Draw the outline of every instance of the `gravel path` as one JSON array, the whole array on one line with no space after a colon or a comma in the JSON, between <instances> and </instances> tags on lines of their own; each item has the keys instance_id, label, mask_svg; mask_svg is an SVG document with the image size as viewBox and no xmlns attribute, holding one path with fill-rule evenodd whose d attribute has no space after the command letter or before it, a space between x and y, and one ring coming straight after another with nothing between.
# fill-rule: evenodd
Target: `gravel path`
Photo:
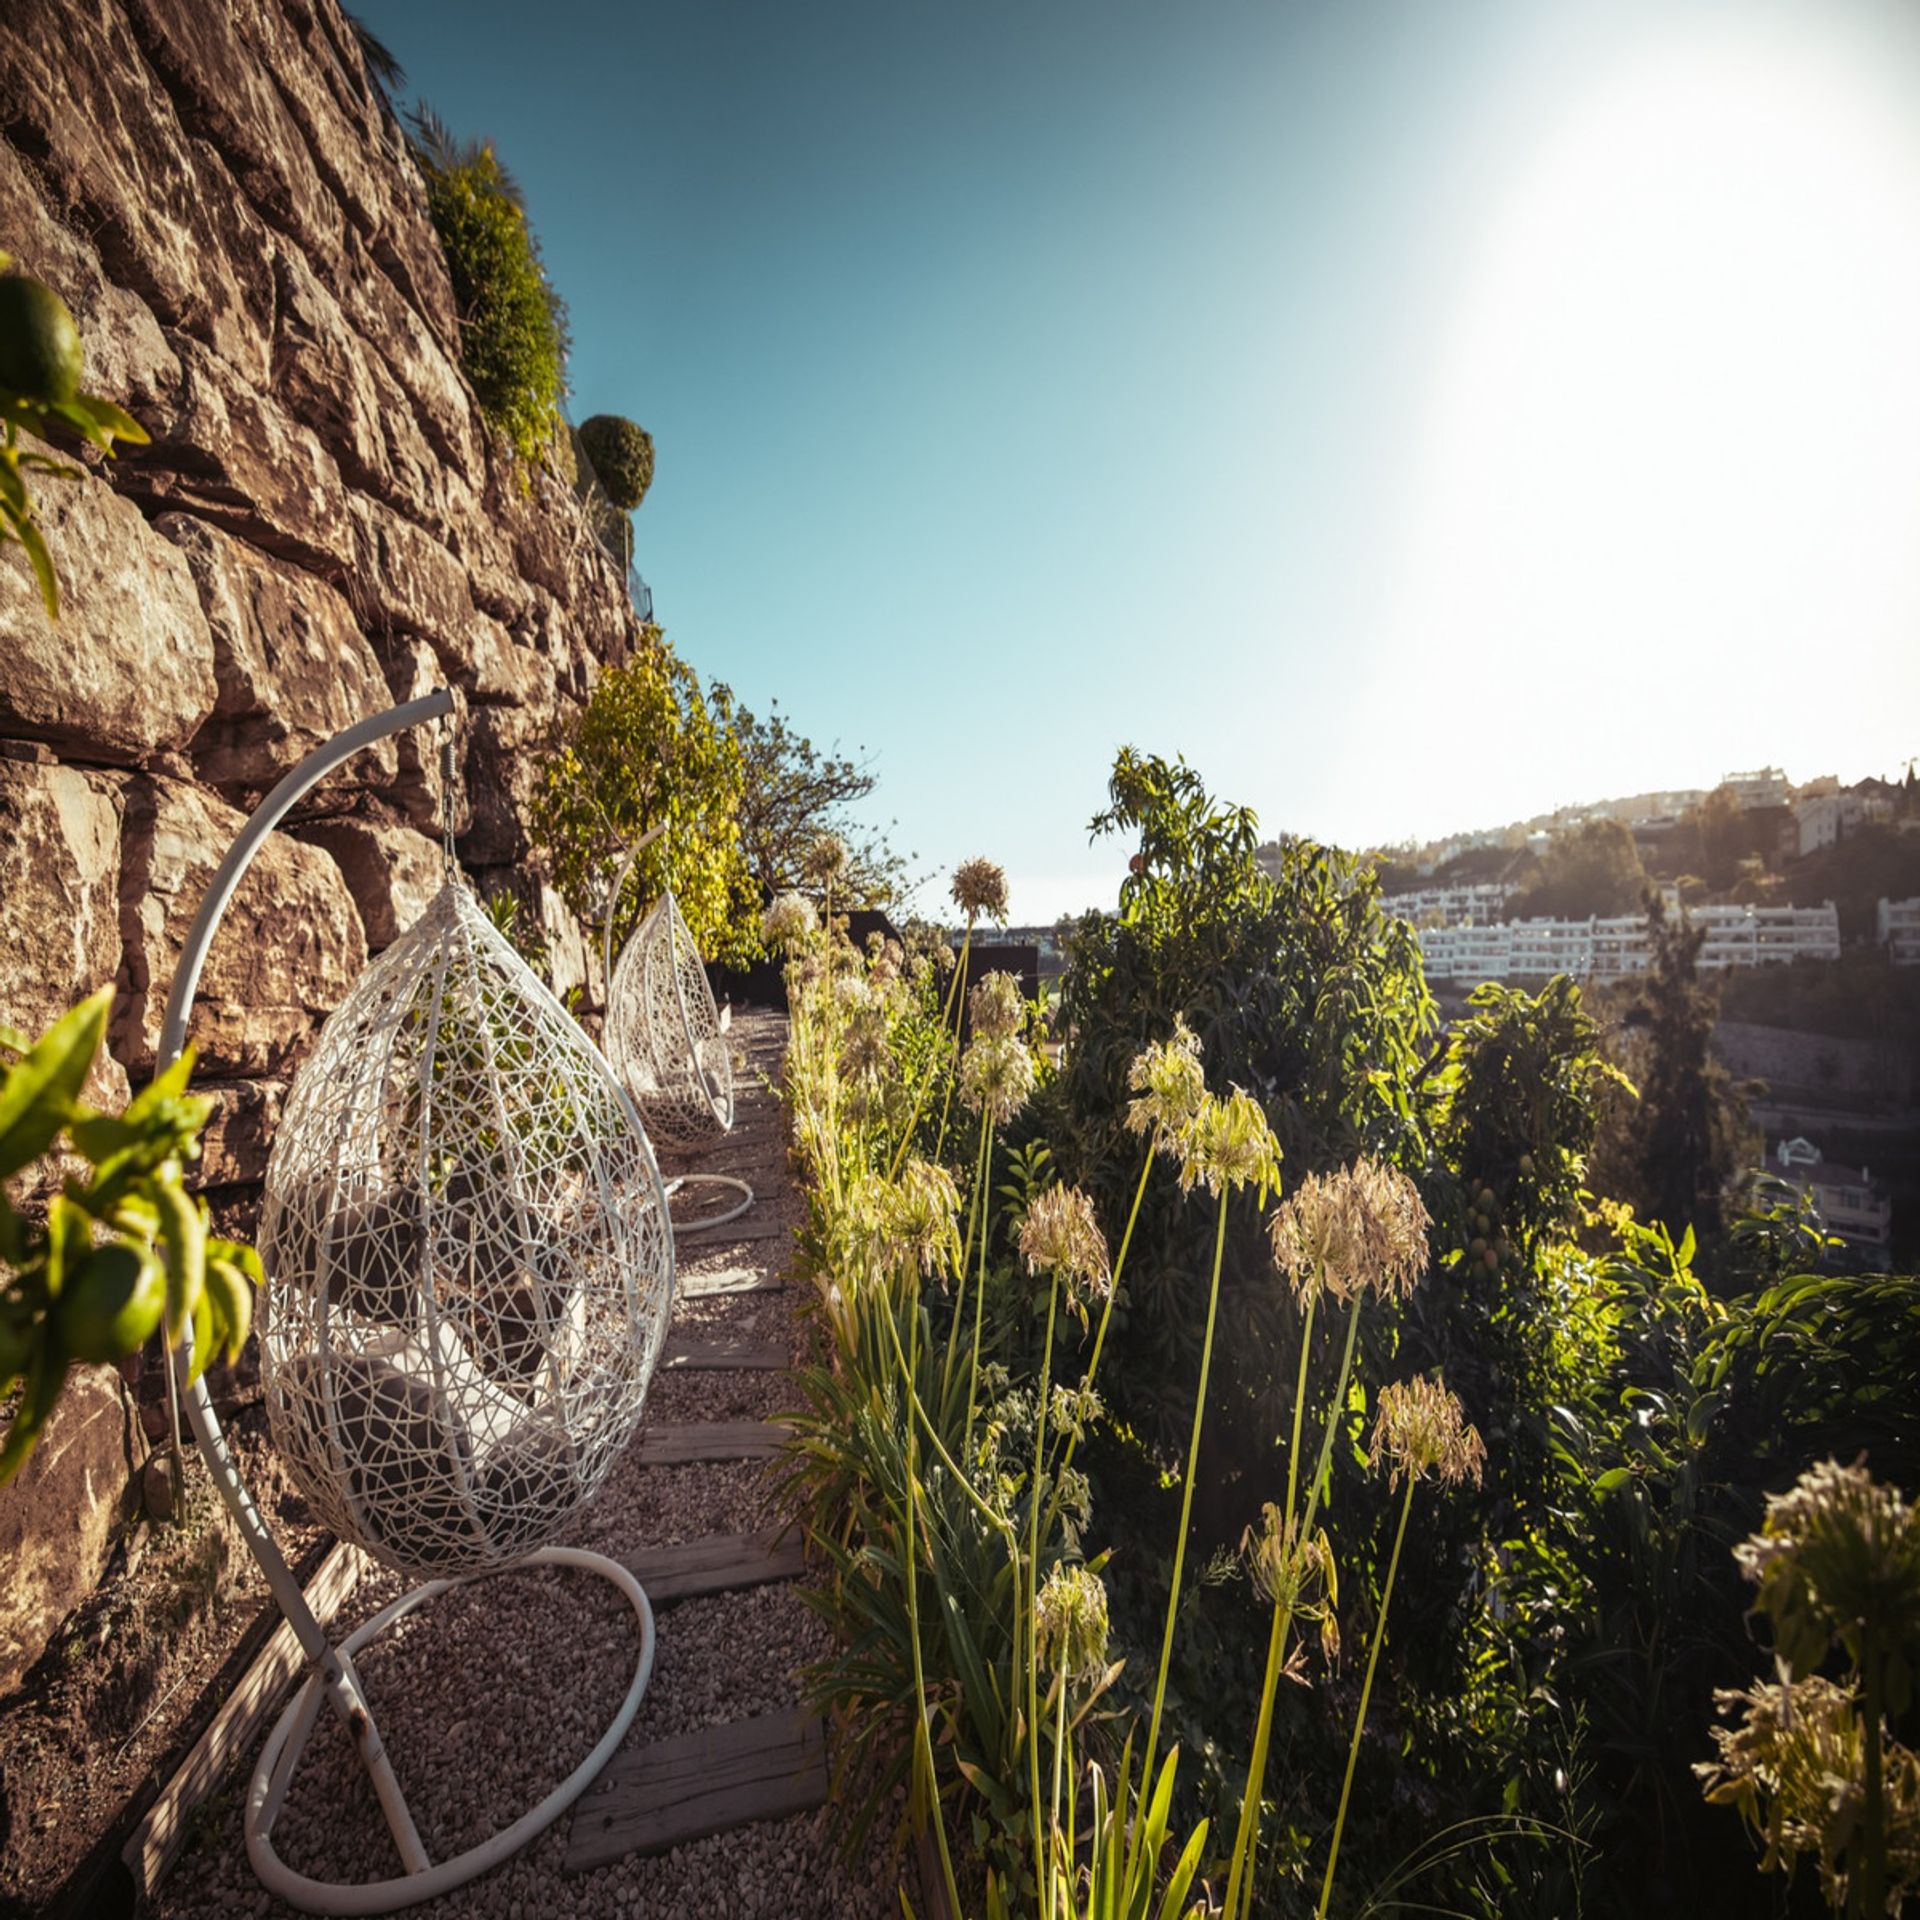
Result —
<instances>
[{"instance_id":1,"label":"gravel path","mask_svg":"<svg viewBox=\"0 0 1920 1920\"><path fill-rule=\"evenodd\" d=\"M443 1859L510 1823L590 1752L630 1680L637 1630L625 1603L608 1583L573 1569L534 1569L464 1586L390 1630L358 1659L376 1718L430 1854ZM566 1916L765 1916L767 1920L877 1920L897 1913L900 1870L882 1834L861 1861L843 1864L823 1815L761 1823L581 1875L561 1871L570 1814L493 1874L408 1913L553 1920ZM626 1747L799 1704L798 1671L830 1650L827 1632L790 1583L694 1598L660 1608L654 1673ZM574 1541L608 1555L778 1525L777 1464L752 1462L648 1468L630 1452L616 1467ZM298 1870L343 1881L384 1878L400 1870L389 1835L343 1730L328 1718L312 1739L275 1831L281 1857ZM195 1834L151 1906L157 1916L292 1915L260 1887L245 1859L240 1814L246 1779L234 1778L203 1810ZM793 1404L785 1374L720 1370L657 1376L648 1395L648 1424L773 1418ZM796 1360L807 1350L799 1288L680 1301L675 1327L782 1341ZM786 1023L777 1015L751 1010L735 1021L739 1131L778 1132L779 1104L759 1075L776 1076ZM789 1256L784 1237L726 1246L720 1231L682 1241L682 1272L744 1266L779 1272ZM405 1583L382 1571L364 1581L335 1627L335 1638L399 1595ZM758 1179L754 1221L798 1222L801 1201L788 1177Z\"/></svg>"}]
</instances>

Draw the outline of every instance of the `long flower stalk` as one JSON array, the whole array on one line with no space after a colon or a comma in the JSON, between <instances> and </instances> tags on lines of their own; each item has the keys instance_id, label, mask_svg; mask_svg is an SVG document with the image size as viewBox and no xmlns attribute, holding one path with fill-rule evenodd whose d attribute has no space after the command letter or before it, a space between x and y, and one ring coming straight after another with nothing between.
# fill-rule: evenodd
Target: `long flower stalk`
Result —
<instances>
[{"instance_id":1,"label":"long flower stalk","mask_svg":"<svg viewBox=\"0 0 1920 1920\"><path fill-rule=\"evenodd\" d=\"M1247 1781L1242 1800L1224 1909L1226 1920L1233 1920L1250 1904L1264 1781L1270 1743L1273 1707L1292 1618L1291 1597L1277 1599L1272 1609L1269 1643ZM1285 1515L1290 1534L1296 1508L1303 1411L1318 1290L1309 1294L1304 1318L1292 1416Z\"/></svg>"},{"instance_id":2,"label":"long flower stalk","mask_svg":"<svg viewBox=\"0 0 1920 1920\"><path fill-rule=\"evenodd\" d=\"M1230 1185L1223 1183L1219 1197L1215 1247L1198 1387L1186 1461L1178 1536L1150 1725L1143 1758L1146 1777L1151 1778L1154 1769L1178 1611L1199 1444L1202 1431L1224 1253L1225 1231Z\"/></svg>"},{"instance_id":3,"label":"long flower stalk","mask_svg":"<svg viewBox=\"0 0 1920 1920\"><path fill-rule=\"evenodd\" d=\"M1026 1563L1027 1586L1025 1600L1028 1619L1036 1616L1038 1587L1037 1572L1041 1478L1047 1417L1050 1364L1059 1293L1059 1269L1054 1267L1050 1281L1048 1314L1035 1416L1033 1480L1029 1495L1029 1521ZM1043 1915L1051 1909L1044 1880L1047 1869L1040 1819L1038 1660L1037 1647L1027 1663L1028 1714L1027 1718L1036 1895Z\"/></svg>"},{"instance_id":4,"label":"long flower stalk","mask_svg":"<svg viewBox=\"0 0 1920 1920\"><path fill-rule=\"evenodd\" d=\"M975 1228L982 1211L987 1170L985 1163L989 1154L990 1110L982 1103L980 1134L975 1153L973 1187L970 1194L967 1228L961 1249L957 1287L943 1370L942 1389L943 1399L950 1388L957 1354L960 1329L963 1323L968 1268Z\"/></svg>"},{"instance_id":5,"label":"long flower stalk","mask_svg":"<svg viewBox=\"0 0 1920 1920\"><path fill-rule=\"evenodd\" d=\"M916 1697L916 1737L924 1770L929 1813L935 1832L944 1881L953 1912L960 1912L960 1899L946 1833L935 1768L917 1596L917 1565L919 1554L916 1427L911 1412L919 1400L916 1387L919 1321L918 1284L909 1293L910 1334L906 1392L908 1406L906 1464L907 1535L904 1545L907 1575L907 1601ZM881 1310L892 1320L891 1298L882 1301Z\"/></svg>"},{"instance_id":6,"label":"long flower stalk","mask_svg":"<svg viewBox=\"0 0 1920 1920\"><path fill-rule=\"evenodd\" d=\"M1316 1920L1326 1919L1358 1755L1379 1655L1384 1635L1417 1476L1409 1473L1380 1608L1372 1638L1330 1848L1316 1912Z\"/></svg>"},{"instance_id":7,"label":"long flower stalk","mask_svg":"<svg viewBox=\"0 0 1920 1920\"><path fill-rule=\"evenodd\" d=\"M926 1097L939 1063L940 1051L936 1051L933 1061L921 1078L911 1116L897 1146L895 1156L887 1171L889 1180L896 1178L908 1154L925 1106ZM954 1008L965 972L975 916L969 914L960 957L941 1017L940 1029L943 1039L950 1023L954 1022ZM940 1140L943 1146L946 1121L946 1107L944 1102ZM946 1093L950 1100L952 1085L950 1078ZM937 1147L933 1158L937 1161L940 1153Z\"/></svg>"},{"instance_id":8,"label":"long flower stalk","mask_svg":"<svg viewBox=\"0 0 1920 1920\"><path fill-rule=\"evenodd\" d=\"M982 1174L983 1210L978 1251L978 1261L965 1434L965 1454L971 1460L973 1452L973 1434L977 1405L988 1243L990 1236L991 1207L990 1190L993 1142L990 1130L987 1136Z\"/></svg>"},{"instance_id":9,"label":"long flower stalk","mask_svg":"<svg viewBox=\"0 0 1920 1920\"><path fill-rule=\"evenodd\" d=\"M1111 1283L1104 1302L1089 1363L1082 1382L1083 1388L1091 1388L1097 1373L1116 1297L1154 1158L1151 1148L1144 1159L1120 1247L1112 1270ZM1077 1426L1068 1430L1064 1445L1064 1455L1054 1473L1047 1523L1049 1530L1059 1510L1063 1477L1071 1465L1079 1434Z\"/></svg>"}]
</instances>

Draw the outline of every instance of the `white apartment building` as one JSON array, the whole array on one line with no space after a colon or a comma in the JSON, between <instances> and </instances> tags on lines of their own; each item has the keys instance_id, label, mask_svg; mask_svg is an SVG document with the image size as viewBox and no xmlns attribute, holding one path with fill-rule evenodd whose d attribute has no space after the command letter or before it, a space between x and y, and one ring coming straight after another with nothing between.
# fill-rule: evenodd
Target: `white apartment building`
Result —
<instances>
[{"instance_id":1,"label":"white apartment building","mask_svg":"<svg viewBox=\"0 0 1920 1920\"><path fill-rule=\"evenodd\" d=\"M1605 985L1646 972L1651 959L1644 916L1628 915L1571 920L1542 919L1432 928L1421 933L1423 960L1429 979L1472 982L1564 974ZM1816 908L1717 906L1694 909L1690 918L1706 932L1697 963L1706 970L1839 958L1840 944L1837 911L1831 901ZM1920 942L1920 901L1916 901L1915 939Z\"/></svg>"},{"instance_id":2,"label":"white apartment building","mask_svg":"<svg viewBox=\"0 0 1920 1920\"><path fill-rule=\"evenodd\" d=\"M1788 805L1791 795L1790 785L1784 770L1770 766L1758 770L1728 773L1720 783L1722 789L1730 791L1737 806L1743 811L1764 807Z\"/></svg>"},{"instance_id":3,"label":"white apartment building","mask_svg":"<svg viewBox=\"0 0 1920 1920\"><path fill-rule=\"evenodd\" d=\"M1887 948L1890 963L1897 966L1920 965L1920 895L1897 901L1881 898L1877 908L1877 942Z\"/></svg>"},{"instance_id":4,"label":"white apartment building","mask_svg":"<svg viewBox=\"0 0 1920 1920\"><path fill-rule=\"evenodd\" d=\"M1793 809L1798 829L1798 844L1801 857L1837 843L1866 823L1886 821L1892 817L1892 804L1880 796L1838 791L1796 801Z\"/></svg>"},{"instance_id":5,"label":"white apartment building","mask_svg":"<svg viewBox=\"0 0 1920 1920\"><path fill-rule=\"evenodd\" d=\"M1422 888L1383 897L1383 908L1419 927L1446 927L1497 920L1504 911L1509 890L1504 884L1491 882Z\"/></svg>"}]
</instances>

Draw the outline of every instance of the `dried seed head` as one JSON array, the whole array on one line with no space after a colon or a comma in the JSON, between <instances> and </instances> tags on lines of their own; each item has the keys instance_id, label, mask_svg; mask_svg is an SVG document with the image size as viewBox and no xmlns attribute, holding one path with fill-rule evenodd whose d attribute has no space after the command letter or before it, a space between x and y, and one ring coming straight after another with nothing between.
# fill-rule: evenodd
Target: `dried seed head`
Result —
<instances>
[{"instance_id":1,"label":"dried seed head","mask_svg":"<svg viewBox=\"0 0 1920 1920\"><path fill-rule=\"evenodd\" d=\"M776 897L766 910L762 922L763 941L771 950L791 952L809 942L818 929L818 919L812 904L799 894L788 891Z\"/></svg>"},{"instance_id":2,"label":"dried seed head","mask_svg":"<svg viewBox=\"0 0 1920 1920\"><path fill-rule=\"evenodd\" d=\"M1085 1296L1104 1299L1112 1288L1106 1245L1096 1220L1091 1199L1077 1188L1057 1184L1041 1193L1029 1205L1019 1233L1019 1247L1032 1272L1051 1270L1067 1282L1069 1310L1085 1320Z\"/></svg>"},{"instance_id":3,"label":"dried seed head","mask_svg":"<svg viewBox=\"0 0 1920 1920\"><path fill-rule=\"evenodd\" d=\"M1762 1531L1734 1548L1737 1564L1759 1590L1755 1606L1772 1620L1777 1651L1794 1674L1806 1673L1822 1661L1832 1641L1871 1619L1899 1645L1920 1642L1920 1506L1910 1506L1896 1486L1877 1483L1863 1466L1844 1467L1830 1459L1809 1469L1789 1491L1769 1497Z\"/></svg>"},{"instance_id":4,"label":"dried seed head","mask_svg":"<svg viewBox=\"0 0 1920 1920\"><path fill-rule=\"evenodd\" d=\"M1269 1226L1275 1267L1289 1279L1302 1303L1323 1289L1341 1300L1369 1286L1379 1293L1410 1293L1427 1266L1427 1212L1412 1181L1395 1169L1365 1157L1329 1175L1310 1174L1278 1208Z\"/></svg>"},{"instance_id":5,"label":"dried seed head","mask_svg":"<svg viewBox=\"0 0 1920 1920\"><path fill-rule=\"evenodd\" d=\"M973 1034L993 1038L1011 1037L1018 1032L1023 1004L1017 977L1007 971L997 970L986 974L970 992L969 1005Z\"/></svg>"},{"instance_id":6,"label":"dried seed head","mask_svg":"<svg viewBox=\"0 0 1920 1920\"><path fill-rule=\"evenodd\" d=\"M803 857L802 864L804 875L816 885L825 886L843 879L848 871L849 858L845 842L835 833L819 833L809 844Z\"/></svg>"},{"instance_id":7,"label":"dried seed head","mask_svg":"<svg viewBox=\"0 0 1920 1920\"><path fill-rule=\"evenodd\" d=\"M1180 1184L1184 1191L1199 1183L1217 1196L1254 1183L1264 1190L1279 1188L1281 1150L1258 1103L1237 1086L1224 1098L1208 1095L1179 1137L1176 1150L1180 1163Z\"/></svg>"},{"instance_id":8,"label":"dried seed head","mask_svg":"<svg viewBox=\"0 0 1920 1920\"><path fill-rule=\"evenodd\" d=\"M962 1102L970 1111L987 1113L995 1125L1003 1127L1021 1110L1034 1087L1035 1077L1031 1054L1019 1039L976 1036L968 1047L961 1064L960 1091Z\"/></svg>"},{"instance_id":9,"label":"dried seed head","mask_svg":"<svg viewBox=\"0 0 1920 1920\"><path fill-rule=\"evenodd\" d=\"M1296 1621L1318 1629L1324 1657L1330 1662L1338 1658L1340 1642L1337 1614L1338 1597L1336 1567L1323 1529L1308 1538L1299 1537L1296 1523L1272 1503L1264 1504L1260 1527L1247 1529L1242 1545L1253 1586L1271 1605L1288 1613ZM1297 1679L1300 1675L1290 1665L1287 1670Z\"/></svg>"},{"instance_id":10,"label":"dried seed head","mask_svg":"<svg viewBox=\"0 0 1920 1920\"><path fill-rule=\"evenodd\" d=\"M897 1180L887 1185L879 1201L879 1222L883 1245L893 1260L916 1260L924 1275L957 1263L959 1251L957 1229L958 1194L952 1176L940 1166L917 1158L908 1161Z\"/></svg>"},{"instance_id":11,"label":"dried seed head","mask_svg":"<svg viewBox=\"0 0 1920 1920\"><path fill-rule=\"evenodd\" d=\"M1206 1095L1199 1043L1182 1016L1176 1016L1173 1038L1146 1048L1130 1063L1128 1085L1139 1096L1129 1103L1125 1122L1130 1131L1149 1135L1156 1150L1176 1152L1177 1142L1194 1119Z\"/></svg>"},{"instance_id":12,"label":"dried seed head","mask_svg":"<svg viewBox=\"0 0 1920 1920\"><path fill-rule=\"evenodd\" d=\"M841 1048L842 1067L848 1076L857 1079L879 1079L892 1065L889 1026L885 1010L879 1003L869 1002L855 1006L849 1016Z\"/></svg>"},{"instance_id":13,"label":"dried seed head","mask_svg":"<svg viewBox=\"0 0 1920 1920\"><path fill-rule=\"evenodd\" d=\"M1008 889L1005 870L982 856L964 862L955 872L952 884L952 898L971 921L982 915L1004 925L1008 915Z\"/></svg>"},{"instance_id":14,"label":"dried seed head","mask_svg":"<svg viewBox=\"0 0 1920 1920\"><path fill-rule=\"evenodd\" d=\"M1438 1378L1420 1377L1390 1384L1381 1391L1370 1451L1376 1468L1384 1460L1390 1468L1390 1487L1397 1488L1402 1474L1418 1479L1431 1471L1445 1485L1455 1485L1467 1479L1480 1486L1486 1453L1478 1430L1466 1422L1461 1404Z\"/></svg>"},{"instance_id":15,"label":"dried seed head","mask_svg":"<svg viewBox=\"0 0 1920 1920\"><path fill-rule=\"evenodd\" d=\"M1083 1565L1066 1566L1056 1563L1037 1593L1034 1614L1036 1656L1042 1666L1082 1682L1099 1677L1105 1668L1108 1639L1108 1608L1105 1588L1100 1578Z\"/></svg>"}]
</instances>

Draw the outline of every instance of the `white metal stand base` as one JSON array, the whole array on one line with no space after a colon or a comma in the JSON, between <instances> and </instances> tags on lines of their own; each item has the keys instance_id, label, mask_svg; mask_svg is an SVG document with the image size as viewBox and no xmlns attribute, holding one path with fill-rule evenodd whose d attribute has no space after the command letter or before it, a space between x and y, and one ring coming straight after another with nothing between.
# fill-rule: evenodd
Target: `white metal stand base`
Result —
<instances>
[{"instance_id":1,"label":"white metal stand base","mask_svg":"<svg viewBox=\"0 0 1920 1920\"><path fill-rule=\"evenodd\" d=\"M748 1183L732 1176L707 1173L690 1173L668 1177L666 1184L669 1200L683 1188L694 1185L722 1186L735 1189L744 1197L728 1210L710 1217L684 1222L676 1220L672 1224L676 1238L713 1229L728 1224L744 1215L755 1204L756 1194Z\"/></svg>"},{"instance_id":2,"label":"white metal stand base","mask_svg":"<svg viewBox=\"0 0 1920 1920\"><path fill-rule=\"evenodd\" d=\"M547 1827L592 1783L629 1730L649 1680L655 1649L654 1617L644 1590L628 1570L605 1557L583 1550L557 1547L538 1551L514 1569L543 1565L573 1566L598 1574L617 1586L632 1606L640 1626L641 1647L634 1677L619 1709L597 1745L571 1774L523 1817L478 1846L439 1864L429 1862L396 1783L385 1766L374 1771L388 1821L408 1871L399 1877L353 1885L313 1879L291 1870L273 1850L272 1834L294 1772L314 1727L327 1690L323 1673L313 1672L270 1733L251 1783L244 1820L246 1847L255 1873L267 1890L307 1913L335 1915L383 1914L443 1894L497 1867ZM440 1579L410 1591L353 1633L335 1649L342 1665L350 1671L352 1658L396 1620L460 1583Z\"/></svg>"}]
</instances>

